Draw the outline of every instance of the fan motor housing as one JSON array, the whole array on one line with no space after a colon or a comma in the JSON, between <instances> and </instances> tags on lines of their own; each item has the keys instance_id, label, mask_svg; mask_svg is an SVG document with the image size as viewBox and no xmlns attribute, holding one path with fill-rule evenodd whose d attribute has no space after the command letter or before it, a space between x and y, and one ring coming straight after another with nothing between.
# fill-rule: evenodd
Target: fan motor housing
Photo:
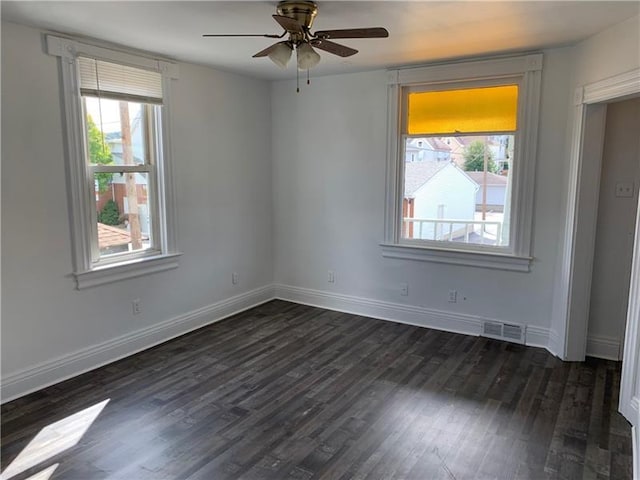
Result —
<instances>
[{"instance_id":1,"label":"fan motor housing","mask_svg":"<svg viewBox=\"0 0 640 480\"><path fill-rule=\"evenodd\" d=\"M277 8L277 14L294 19L308 30L310 29L317 14L318 8L315 2L309 1L297 1L283 0L278 3Z\"/></svg>"}]
</instances>

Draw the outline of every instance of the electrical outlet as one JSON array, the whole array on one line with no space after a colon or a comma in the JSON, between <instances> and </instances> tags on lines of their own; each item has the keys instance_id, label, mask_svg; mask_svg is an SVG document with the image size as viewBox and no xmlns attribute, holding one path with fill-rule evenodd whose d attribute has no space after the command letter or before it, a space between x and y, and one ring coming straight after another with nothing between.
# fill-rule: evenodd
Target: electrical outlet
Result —
<instances>
[{"instance_id":1,"label":"electrical outlet","mask_svg":"<svg viewBox=\"0 0 640 480\"><path fill-rule=\"evenodd\" d=\"M634 193L634 184L631 182L618 182L615 186L615 197L633 197Z\"/></svg>"},{"instance_id":2,"label":"electrical outlet","mask_svg":"<svg viewBox=\"0 0 640 480\"><path fill-rule=\"evenodd\" d=\"M333 271L331 270L329 270L328 273L328 282L331 283L335 283L335 275Z\"/></svg>"},{"instance_id":3,"label":"electrical outlet","mask_svg":"<svg viewBox=\"0 0 640 480\"><path fill-rule=\"evenodd\" d=\"M132 311L134 315L137 315L141 313L141 303L140 299L136 299L132 301Z\"/></svg>"},{"instance_id":4,"label":"electrical outlet","mask_svg":"<svg viewBox=\"0 0 640 480\"><path fill-rule=\"evenodd\" d=\"M239 278L238 273L234 272L232 274L232 283L233 285L237 285L239 282Z\"/></svg>"},{"instance_id":5,"label":"electrical outlet","mask_svg":"<svg viewBox=\"0 0 640 480\"><path fill-rule=\"evenodd\" d=\"M403 296L408 296L408 287L409 289L408 283L401 283L400 286L400 295Z\"/></svg>"},{"instance_id":6,"label":"electrical outlet","mask_svg":"<svg viewBox=\"0 0 640 480\"><path fill-rule=\"evenodd\" d=\"M448 302L451 303L457 303L457 291L455 290L449 290Z\"/></svg>"}]
</instances>

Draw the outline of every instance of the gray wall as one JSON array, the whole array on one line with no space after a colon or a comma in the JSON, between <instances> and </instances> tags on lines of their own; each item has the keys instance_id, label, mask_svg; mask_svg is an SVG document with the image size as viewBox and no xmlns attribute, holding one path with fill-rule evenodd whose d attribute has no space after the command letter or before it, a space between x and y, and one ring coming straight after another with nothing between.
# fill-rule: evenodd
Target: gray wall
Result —
<instances>
[{"instance_id":1,"label":"gray wall","mask_svg":"<svg viewBox=\"0 0 640 480\"><path fill-rule=\"evenodd\" d=\"M65 178L65 167L58 59L44 53L41 31L3 22L2 31L2 377L49 362L132 333L273 282L272 264L270 131L265 128L270 118L270 96L268 83L181 63L180 78L172 83L172 140L178 211L178 247L182 252L179 269L77 291L73 279ZM133 317L131 300L141 298L143 313ZM240 284L233 287L230 273L239 272Z\"/></svg>"},{"instance_id":2,"label":"gray wall","mask_svg":"<svg viewBox=\"0 0 640 480\"><path fill-rule=\"evenodd\" d=\"M478 316L542 327L549 327L556 252L557 232L563 222L558 210L562 186L556 169L563 162L567 108L570 98L569 86L571 49L563 48L545 52L543 75L536 186L537 192L534 211L533 267L531 273L523 273L414 261L383 258L379 244L383 239L385 194L387 77L384 71L324 77L312 80L312 86L296 96L294 83L288 81L274 82L272 92L273 126L275 270L276 283L363 298ZM449 289L457 290L460 301L454 305L448 302ZM401 282L409 283L409 296L400 296ZM335 270L336 283L327 283L327 270Z\"/></svg>"}]
</instances>

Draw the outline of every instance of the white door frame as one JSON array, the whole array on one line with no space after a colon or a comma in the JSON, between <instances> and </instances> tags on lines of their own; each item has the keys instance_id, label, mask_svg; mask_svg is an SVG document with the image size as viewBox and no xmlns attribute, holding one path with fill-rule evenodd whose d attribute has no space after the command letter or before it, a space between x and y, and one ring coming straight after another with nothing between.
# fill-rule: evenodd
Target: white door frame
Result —
<instances>
[{"instance_id":1,"label":"white door frame","mask_svg":"<svg viewBox=\"0 0 640 480\"><path fill-rule=\"evenodd\" d=\"M581 361L586 357L587 333L596 230L599 187L607 103L640 94L640 68L625 73L577 88L574 97L574 127L571 143L566 219L564 234L564 243L560 256L560 280L558 285L559 311L554 314L557 339L557 343L549 347L564 360ZM629 355L625 350L625 361L632 360Z\"/></svg>"}]
</instances>

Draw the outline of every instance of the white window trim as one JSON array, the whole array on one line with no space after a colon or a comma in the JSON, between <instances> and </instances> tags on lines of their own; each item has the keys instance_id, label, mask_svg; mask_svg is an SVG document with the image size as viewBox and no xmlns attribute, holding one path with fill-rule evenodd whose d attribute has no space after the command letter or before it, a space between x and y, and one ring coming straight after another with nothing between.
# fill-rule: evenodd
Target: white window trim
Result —
<instances>
[{"instance_id":1,"label":"white window trim","mask_svg":"<svg viewBox=\"0 0 640 480\"><path fill-rule=\"evenodd\" d=\"M170 94L169 81L178 77L178 66L166 61L129 53L47 34L47 50L50 55L60 57L61 63L64 113L66 121L66 151L74 269L77 288L82 289L125 279L176 268L180 254L177 249L177 225L175 187L172 173L170 136ZM87 194L86 163L83 139L82 103L79 88L76 58L81 55L93 57L159 72L163 77L163 95L164 103L160 120L160 139L157 153L163 160L156 165L157 173L158 230L159 234L158 245L159 249L146 256L132 256L121 262L107 263L97 266L92 263L91 224L92 214ZM90 185L93 189L93 178Z\"/></svg>"},{"instance_id":2,"label":"white window trim","mask_svg":"<svg viewBox=\"0 0 640 480\"><path fill-rule=\"evenodd\" d=\"M529 271L532 262L531 251L534 187L542 65L543 55L538 53L529 55L392 70L388 71L388 129L385 214L385 238L381 244L383 257L427 261L514 271ZM512 237L511 247L508 252L484 249L480 246L468 247L462 244L442 245L435 246L403 240L401 236L402 193L401 162L403 157L401 137L403 89L417 85L430 85L465 82L485 81L520 76L520 84L518 112L518 163L513 170L511 223Z\"/></svg>"}]
</instances>

